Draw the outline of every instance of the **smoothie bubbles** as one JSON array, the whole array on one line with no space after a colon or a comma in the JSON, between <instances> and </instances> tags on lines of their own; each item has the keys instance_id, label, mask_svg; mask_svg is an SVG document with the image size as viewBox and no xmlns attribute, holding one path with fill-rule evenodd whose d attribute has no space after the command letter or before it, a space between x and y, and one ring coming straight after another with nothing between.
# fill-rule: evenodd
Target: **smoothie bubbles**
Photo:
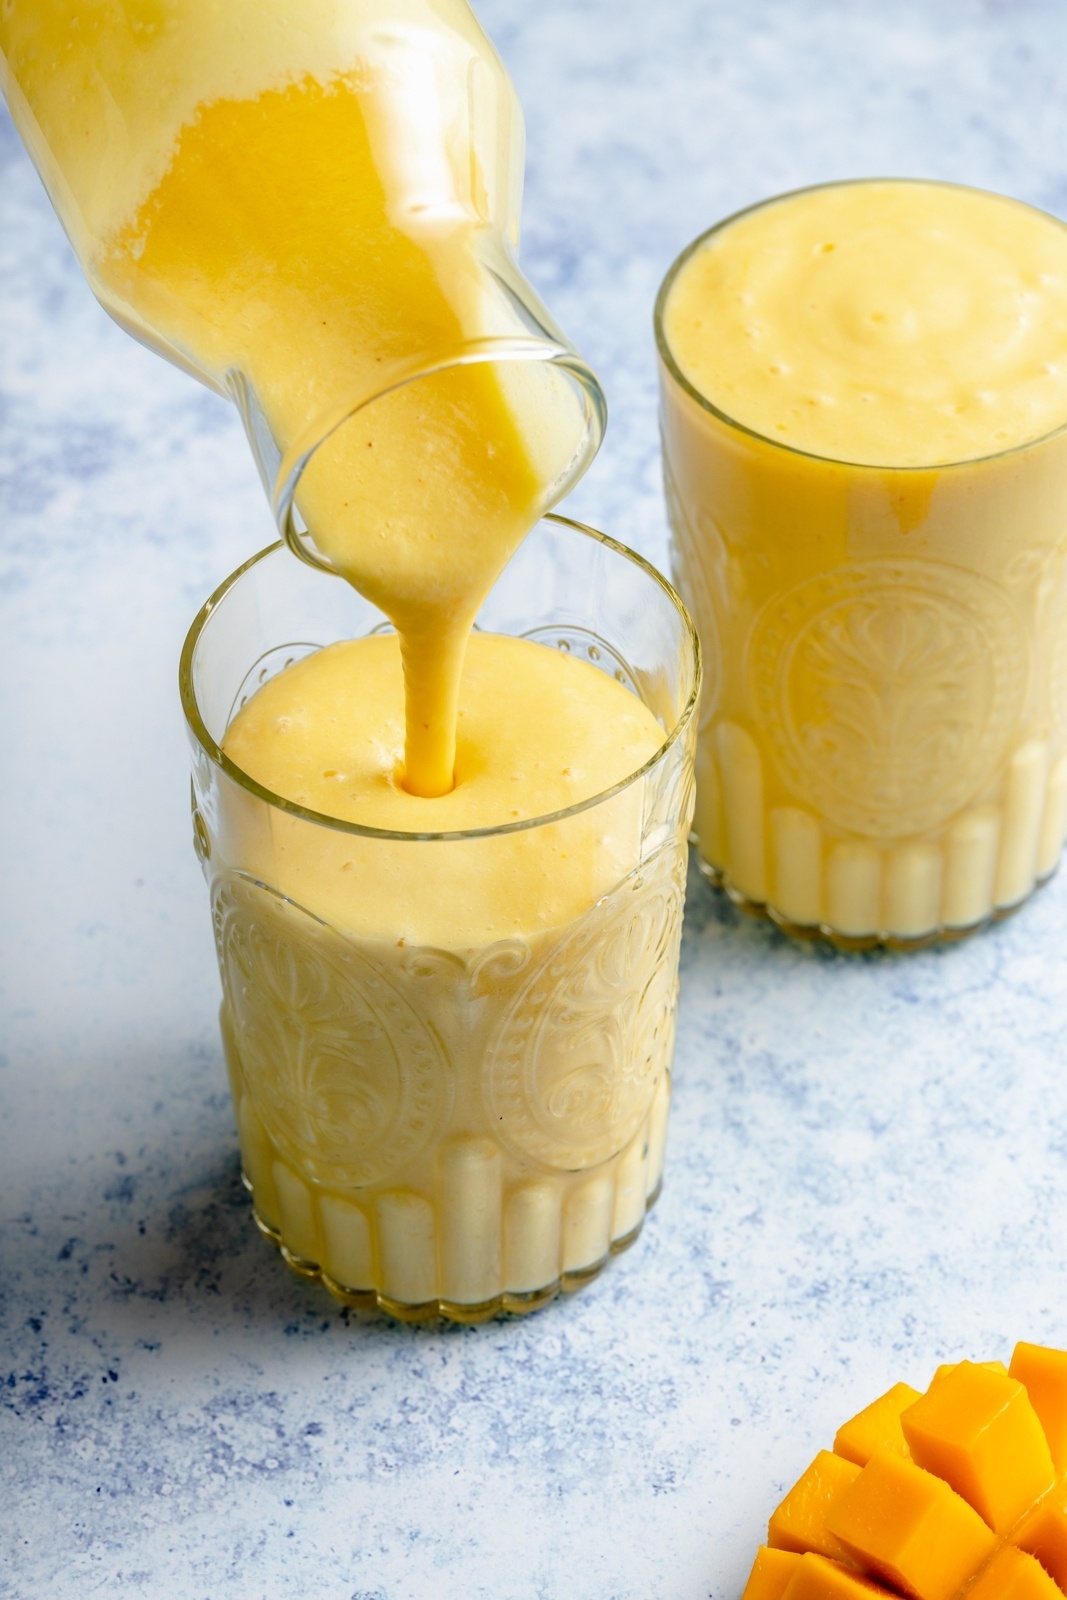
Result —
<instances>
[{"instance_id":1,"label":"smoothie bubbles","mask_svg":"<svg viewBox=\"0 0 1067 1600\"><path fill-rule=\"evenodd\" d=\"M807 190L744 212L697 240L668 273L657 306L666 487L677 579L696 616L707 664L698 753L697 835L704 869L739 902L803 936L821 932L843 946L908 945L956 935L1015 909L1056 866L1067 828L1067 230L1053 218L1001 197L934 183L861 182Z\"/></svg>"},{"instance_id":2,"label":"smoothie bubbles","mask_svg":"<svg viewBox=\"0 0 1067 1600\"><path fill-rule=\"evenodd\" d=\"M596 532L545 514L582 472L600 444L606 414L598 382L553 323L515 266L522 159L521 112L503 69L463 0L301 0L301 4L202 0L11 0L0 18L6 96L96 294L123 326L238 404L284 541L252 559L217 591L196 620L183 651L180 686L193 743L193 837L208 881L223 992L222 1027L245 1172L259 1225L293 1268L353 1305L468 1321L530 1308L585 1282L636 1235L661 1184L701 660L694 630L676 593L647 564Z\"/></svg>"}]
</instances>

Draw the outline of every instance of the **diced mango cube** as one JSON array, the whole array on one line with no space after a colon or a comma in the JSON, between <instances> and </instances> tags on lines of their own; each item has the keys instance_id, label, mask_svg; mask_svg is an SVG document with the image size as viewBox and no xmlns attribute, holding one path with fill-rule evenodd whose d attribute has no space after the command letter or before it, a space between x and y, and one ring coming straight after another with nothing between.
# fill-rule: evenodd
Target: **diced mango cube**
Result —
<instances>
[{"instance_id":1,"label":"diced mango cube","mask_svg":"<svg viewBox=\"0 0 1067 1600\"><path fill-rule=\"evenodd\" d=\"M863 1467L879 1449L907 1458L909 1450L900 1422L901 1412L920 1398L919 1392L906 1383L898 1383L839 1428L834 1441L834 1453Z\"/></svg>"},{"instance_id":2,"label":"diced mango cube","mask_svg":"<svg viewBox=\"0 0 1067 1600\"><path fill-rule=\"evenodd\" d=\"M799 1561L796 1570L783 1595L782 1600L878 1600L885 1600L885 1592L852 1570L836 1562L815 1554L805 1554Z\"/></svg>"},{"instance_id":3,"label":"diced mango cube","mask_svg":"<svg viewBox=\"0 0 1067 1600\"><path fill-rule=\"evenodd\" d=\"M907 1460L881 1453L874 1456L826 1516L826 1526L865 1571L903 1590L915 1600L951 1600L963 1583L989 1558L997 1544L996 1538L977 1513L942 1480Z\"/></svg>"},{"instance_id":4,"label":"diced mango cube","mask_svg":"<svg viewBox=\"0 0 1067 1600\"><path fill-rule=\"evenodd\" d=\"M1061 1592L1057 1585L1035 1558L1009 1545L1000 1548L967 1593L966 1600L1062 1600Z\"/></svg>"},{"instance_id":5,"label":"diced mango cube","mask_svg":"<svg viewBox=\"0 0 1067 1600\"><path fill-rule=\"evenodd\" d=\"M768 1544L773 1548L801 1553L813 1552L839 1560L849 1560L837 1539L827 1532L826 1519L829 1512L858 1476L860 1467L828 1451L821 1451L771 1516L768 1528Z\"/></svg>"},{"instance_id":6,"label":"diced mango cube","mask_svg":"<svg viewBox=\"0 0 1067 1600\"><path fill-rule=\"evenodd\" d=\"M799 1553L760 1546L741 1600L782 1600L785 1590L802 1558Z\"/></svg>"},{"instance_id":7,"label":"diced mango cube","mask_svg":"<svg viewBox=\"0 0 1067 1600\"><path fill-rule=\"evenodd\" d=\"M1062 1590L1067 1591L1067 1494L1062 1484L1055 1494L1047 1499L1024 1524L1020 1532L1016 1534L1013 1542L1036 1558Z\"/></svg>"},{"instance_id":8,"label":"diced mango cube","mask_svg":"<svg viewBox=\"0 0 1067 1600\"><path fill-rule=\"evenodd\" d=\"M938 1365L935 1371L930 1387L939 1382L945 1377L956 1371L957 1367L964 1363L957 1362ZM1008 1368L1000 1361L973 1363L987 1370L1004 1375L1008 1375Z\"/></svg>"},{"instance_id":9,"label":"diced mango cube","mask_svg":"<svg viewBox=\"0 0 1067 1600\"><path fill-rule=\"evenodd\" d=\"M1012 1377L1023 1383L1043 1428L1057 1472L1067 1471L1067 1352L1021 1342L1016 1346L1009 1369Z\"/></svg>"},{"instance_id":10,"label":"diced mango cube","mask_svg":"<svg viewBox=\"0 0 1067 1600\"><path fill-rule=\"evenodd\" d=\"M974 1363L962 1362L931 1385L927 1393L902 1413L901 1422L914 1462L948 1482L996 1532L1006 1533L1054 1482L1055 1470L1041 1424L1023 1385L1008 1375Z\"/></svg>"},{"instance_id":11,"label":"diced mango cube","mask_svg":"<svg viewBox=\"0 0 1067 1600\"><path fill-rule=\"evenodd\" d=\"M957 1362L940 1366L924 1396L901 1382L839 1428L833 1453L821 1452L771 1517L767 1546L760 1549L743 1600L1063 1600L1067 1595L1067 1353L1020 1342L1008 1370L1001 1362Z\"/></svg>"}]
</instances>

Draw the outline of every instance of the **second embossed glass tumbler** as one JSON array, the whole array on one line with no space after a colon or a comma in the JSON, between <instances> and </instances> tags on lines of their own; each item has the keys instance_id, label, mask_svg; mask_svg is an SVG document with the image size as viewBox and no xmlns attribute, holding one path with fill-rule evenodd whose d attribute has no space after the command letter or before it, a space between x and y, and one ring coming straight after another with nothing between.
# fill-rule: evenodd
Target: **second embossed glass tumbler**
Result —
<instances>
[{"instance_id":1,"label":"second embossed glass tumbler","mask_svg":"<svg viewBox=\"0 0 1067 1600\"><path fill-rule=\"evenodd\" d=\"M665 478L676 582L695 616L706 664L698 739L696 826L703 869L745 909L766 913L794 935L825 935L843 948L906 947L961 934L1017 907L1057 865L1067 827L1067 429L996 456L928 468L867 467L805 453L743 427L710 402L682 373L665 332L665 309L677 275L714 230L681 255L664 282L656 307Z\"/></svg>"},{"instance_id":2,"label":"second embossed glass tumbler","mask_svg":"<svg viewBox=\"0 0 1067 1600\"><path fill-rule=\"evenodd\" d=\"M555 516L544 519L521 547L484 606L477 625L572 653L611 675L648 704L664 730L660 751L616 787L562 813L478 832L429 835L386 833L312 813L259 787L220 748L230 719L263 682L315 648L386 627L381 614L340 579L295 562L281 544L260 554L225 583L196 619L182 655L181 688L193 746L194 839L210 888L223 995L222 1024L245 1173L259 1225L300 1275L321 1279L340 1300L412 1320L441 1314L462 1321L536 1309L559 1291L581 1287L636 1236L662 1181L700 668L695 632L673 590L642 559L595 532ZM479 882L502 886L535 832L561 870L545 887L542 924L509 937L480 937L468 914Z\"/></svg>"}]
</instances>

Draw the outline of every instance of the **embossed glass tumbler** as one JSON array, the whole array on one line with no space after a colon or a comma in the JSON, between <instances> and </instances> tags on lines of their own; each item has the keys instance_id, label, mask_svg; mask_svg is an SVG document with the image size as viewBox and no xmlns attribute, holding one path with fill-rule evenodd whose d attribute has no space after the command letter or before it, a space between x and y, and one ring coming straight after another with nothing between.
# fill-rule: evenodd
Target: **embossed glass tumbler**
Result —
<instances>
[{"instance_id":1,"label":"embossed glass tumbler","mask_svg":"<svg viewBox=\"0 0 1067 1600\"><path fill-rule=\"evenodd\" d=\"M550 515L527 538L485 604L477 625L573 653L609 673L652 708L664 731L658 754L612 789L562 813L475 832L431 835L382 832L310 812L260 787L221 750L229 720L262 682L317 648L386 627L382 614L340 579L294 561L282 544L262 552L223 584L194 621L181 660L181 692L192 739L194 840L209 884L223 991L222 1026L245 1173L259 1227L300 1275L321 1279L340 1300L413 1320L440 1314L463 1322L532 1309L590 1279L636 1236L662 1179L700 666L695 631L672 588L640 558L595 531ZM508 896L509 866L534 847L552 858L538 927L503 939L478 928L488 896Z\"/></svg>"},{"instance_id":2,"label":"embossed glass tumbler","mask_svg":"<svg viewBox=\"0 0 1067 1600\"><path fill-rule=\"evenodd\" d=\"M959 935L1016 908L1057 865L1067 828L1067 429L995 456L927 468L869 467L804 453L742 426L709 401L682 373L665 333L665 309L679 271L718 229L691 244L669 270L656 305L663 455L675 581L695 616L706 665L698 732L696 828L703 871L744 909L769 915L794 936L826 936L842 948L913 947Z\"/></svg>"}]
</instances>

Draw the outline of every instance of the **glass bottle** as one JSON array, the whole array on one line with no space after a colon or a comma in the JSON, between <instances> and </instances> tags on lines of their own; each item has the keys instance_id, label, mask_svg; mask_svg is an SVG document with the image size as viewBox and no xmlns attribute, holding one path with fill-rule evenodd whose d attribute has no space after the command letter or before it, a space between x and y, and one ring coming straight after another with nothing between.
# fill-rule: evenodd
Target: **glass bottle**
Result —
<instances>
[{"instance_id":1,"label":"glass bottle","mask_svg":"<svg viewBox=\"0 0 1067 1600\"><path fill-rule=\"evenodd\" d=\"M523 157L522 113L508 75L464 0L126 0L6 0L0 11L0 78L11 112L97 298L128 332L237 404L279 526L298 554L329 564L314 535L348 518L348 544L395 518L410 523L439 501L442 472L455 509L455 535L518 495L525 529L575 481L598 449L606 417L601 389L516 266ZM349 576L374 597L373 559L361 546ZM342 505L326 486L340 467L349 489ZM534 470L517 489L513 467L520 454ZM486 453L500 470L485 475Z\"/></svg>"}]
</instances>

